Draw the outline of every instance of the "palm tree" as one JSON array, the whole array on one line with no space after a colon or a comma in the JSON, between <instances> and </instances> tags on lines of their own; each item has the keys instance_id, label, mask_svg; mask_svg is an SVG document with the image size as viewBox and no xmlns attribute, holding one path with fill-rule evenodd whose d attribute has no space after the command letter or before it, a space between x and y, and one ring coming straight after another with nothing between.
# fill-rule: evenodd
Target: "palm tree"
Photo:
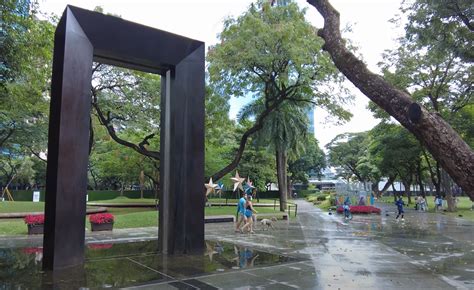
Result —
<instances>
[{"instance_id":1,"label":"palm tree","mask_svg":"<svg viewBox=\"0 0 474 290\"><path fill-rule=\"evenodd\" d=\"M306 137L307 131L308 121L306 112L307 108L306 104L290 102L286 102L279 108L271 113L264 122L263 128L255 134L255 139L257 144L266 146L270 150L275 150L278 184L280 195L280 211L285 211L287 206L288 186L287 167L289 154L299 152L303 149L302 144ZM263 111L265 107L262 99L258 99L243 107L239 113L238 120L241 121L253 118Z\"/></svg>"}]
</instances>

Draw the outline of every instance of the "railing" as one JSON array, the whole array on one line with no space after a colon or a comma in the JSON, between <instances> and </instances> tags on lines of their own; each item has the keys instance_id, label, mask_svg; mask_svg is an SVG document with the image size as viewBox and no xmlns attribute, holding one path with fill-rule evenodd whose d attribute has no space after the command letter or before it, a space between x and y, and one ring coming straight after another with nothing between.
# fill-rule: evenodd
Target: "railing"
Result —
<instances>
[{"instance_id":1,"label":"railing","mask_svg":"<svg viewBox=\"0 0 474 290\"><path fill-rule=\"evenodd\" d=\"M294 213L296 218L297 212L297 204L289 202L287 202L287 208L289 215L291 212L291 208L294 208ZM278 200L278 204L279 206L279 201L280 200L276 199L274 199L274 210L276 210L277 200Z\"/></svg>"}]
</instances>

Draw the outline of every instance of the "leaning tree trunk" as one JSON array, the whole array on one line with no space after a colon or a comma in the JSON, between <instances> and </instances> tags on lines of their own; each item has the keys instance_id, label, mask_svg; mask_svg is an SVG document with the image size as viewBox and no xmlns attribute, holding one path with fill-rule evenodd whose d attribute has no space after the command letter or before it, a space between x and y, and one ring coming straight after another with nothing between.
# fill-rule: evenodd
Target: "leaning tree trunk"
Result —
<instances>
[{"instance_id":1,"label":"leaning tree trunk","mask_svg":"<svg viewBox=\"0 0 474 290\"><path fill-rule=\"evenodd\" d=\"M287 205L287 179L286 168L287 158L285 150L276 149L276 154L277 176L278 181L278 185L280 197L280 211L286 211Z\"/></svg>"},{"instance_id":2,"label":"leaning tree trunk","mask_svg":"<svg viewBox=\"0 0 474 290\"><path fill-rule=\"evenodd\" d=\"M325 41L323 48L330 54L337 68L363 93L371 100L397 120L415 136L429 151L434 157L474 202L474 156L474 152L469 146L452 128L448 123L437 114L429 112L424 108L415 103L409 94L396 88L381 77L368 70L365 64L346 48L340 33L340 25L339 12L335 10L327 0L307 0L311 5L315 7L324 18L324 28L318 31L318 35L322 37Z\"/></svg>"}]
</instances>

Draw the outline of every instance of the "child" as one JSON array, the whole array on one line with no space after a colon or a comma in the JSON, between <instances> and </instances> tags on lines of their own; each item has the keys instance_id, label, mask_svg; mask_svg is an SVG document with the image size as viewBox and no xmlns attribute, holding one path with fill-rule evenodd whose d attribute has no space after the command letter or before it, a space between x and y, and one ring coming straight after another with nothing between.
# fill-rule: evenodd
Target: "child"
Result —
<instances>
[{"instance_id":1,"label":"child","mask_svg":"<svg viewBox=\"0 0 474 290\"><path fill-rule=\"evenodd\" d=\"M400 196L398 200L397 200L395 204L397 205L398 213L398 214L396 217L397 222L400 215L401 216L401 220L404 221L404 209L403 211L404 202L401 196Z\"/></svg>"}]
</instances>

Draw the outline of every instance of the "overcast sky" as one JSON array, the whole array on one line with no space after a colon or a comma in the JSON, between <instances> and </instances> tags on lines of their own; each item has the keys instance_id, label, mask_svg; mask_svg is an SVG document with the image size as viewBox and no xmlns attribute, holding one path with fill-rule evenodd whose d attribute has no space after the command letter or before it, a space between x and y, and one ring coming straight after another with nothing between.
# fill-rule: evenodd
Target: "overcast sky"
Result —
<instances>
[{"instance_id":1,"label":"overcast sky","mask_svg":"<svg viewBox=\"0 0 474 290\"><path fill-rule=\"evenodd\" d=\"M226 17L239 15L246 10L252 1L248 0L127 0L68 0L40 0L40 11L60 15L67 4L89 9L99 6L103 7L105 12L119 15L125 19L199 40L204 41L207 47L217 42L217 34L222 31L222 22ZM401 27L396 28L388 20L392 18L398 13L401 0L331 0L331 2L340 13L342 26L349 24L352 28L352 33L344 35L349 38L358 46L363 57L370 69L379 72L377 64L381 60L381 54L384 50L394 46L394 39L402 33ZM354 115L351 121L344 125L340 126L324 122L327 115L321 110L316 110L315 119L316 137L322 147L338 134L345 132L357 132L371 129L377 122L366 109L368 99L349 83L350 90L357 96L352 107L348 108ZM306 14L308 20L317 27L322 27L322 18L315 9L304 1L298 0L299 7L308 7ZM231 110L230 115L233 119L240 107L246 100L232 100L231 101Z\"/></svg>"}]
</instances>

